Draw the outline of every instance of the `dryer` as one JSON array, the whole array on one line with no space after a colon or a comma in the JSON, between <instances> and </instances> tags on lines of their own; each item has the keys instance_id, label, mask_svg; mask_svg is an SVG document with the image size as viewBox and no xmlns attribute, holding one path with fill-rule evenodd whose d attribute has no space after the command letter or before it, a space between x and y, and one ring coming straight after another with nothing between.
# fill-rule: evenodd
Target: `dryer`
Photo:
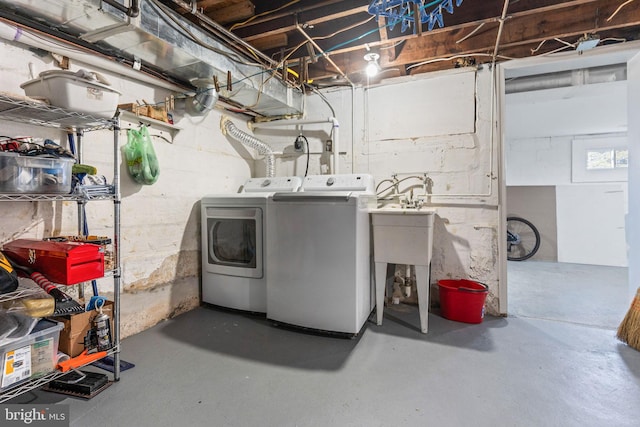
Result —
<instances>
[{"instance_id":1,"label":"dryer","mask_svg":"<svg viewBox=\"0 0 640 427\"><path fill-rule=\"evenodd\" d=\"M355 334L359 332L375 306L375 299L373 290L369 211L376 206L374 178L367 174L349 174L342 175L305 176L301 192L291 193L276 192L268 201L267 237L269 241L269 251L267 255L267 268L269 275L267 282L267 318L288 324L322 331Z\"/></svg>"},{"instance_id":2,"label":"dryer","mask_svg":"<svg viewBox=\"0 0 640 427\"><path fill-rule=\"evenodd\" d=\"M202 269L202 298L203 302L229 308L261 313L266 313L266 284L265 253L267 249L267 241L265 224L268 218L267 207L267 198L277 192L283 193L294 192L300 188L302 181L300 177L250 178L243 186L241 192L234 194L208 195L201 199Z\"/></svg>"}]
</instances>

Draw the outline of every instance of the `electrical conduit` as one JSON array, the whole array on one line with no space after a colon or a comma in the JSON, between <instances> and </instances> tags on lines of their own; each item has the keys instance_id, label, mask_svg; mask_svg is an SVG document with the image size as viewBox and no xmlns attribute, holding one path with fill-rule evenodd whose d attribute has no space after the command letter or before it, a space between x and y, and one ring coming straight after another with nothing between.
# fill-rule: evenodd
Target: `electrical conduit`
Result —
<instances>
[{"instance_id":1,"label":"electrical conduit","mask_svg":"<svg viewBox=\"0 0 640 427\"><path fill-rule=\"evenodd\" d=\"M251 135L237 128L233 122L227 117L223 116L221 120L221 129L223 134L227 134L243 144L256 150L261 154L265 156L266 166L266 177L275 177L275 158L273 150L270 146Z\"/></svg>"}]
</instances>

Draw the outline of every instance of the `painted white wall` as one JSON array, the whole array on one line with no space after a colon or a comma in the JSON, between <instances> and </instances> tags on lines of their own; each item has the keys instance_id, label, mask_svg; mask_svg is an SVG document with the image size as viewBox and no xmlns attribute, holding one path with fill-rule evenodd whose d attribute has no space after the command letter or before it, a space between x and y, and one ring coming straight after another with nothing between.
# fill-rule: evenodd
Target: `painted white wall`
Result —
<instances>
[{"instance_id":1,"label":"painted white wall","mask_svg":"<svg viewBox=\"0 0 640 427\"><path fill-rule=\"evenodd\" d=\"M593 84L516 93L506 95L507 108L505 128L506 136L509 139L580 135L621 132L626 131L627 123L626 107L627 89L626 81L615 81L605 83Z\"/></svg>"},{"instance_id":2,"label":"painted white wall","mask_svg":"<svg viewBox=\"0 0 640 427\"><path fill-rule=\"evenodd\" d=\"M370 169L378 181L390 177L390 173L411 174L426 172L433 181L431 202L462 204L482 201L493 205L497 200L492 187L493 148L490 122L491 74L487 69L477 72L466 70L449 72L435 73L421 77L393 80L381 86L365 89L362 108L364 112L364 127L363 144L356 147L356 169ZM410 104L405 112L397 112L397 105ZM409 91L415 95L412 99L405 96Z\"/></svg>"},{"instance_id":3,"label":"painted white wall","mask_svg":"<svg viewBox=\"0 0 640 427\"><path fill-rule=\"evenodd\" d=\"M508 186L519 186L562 185L571 183L571 136L558 136L560 137L506 138L506 177ZM529 111L529 114L535 114L537 111ZM510 104L507 104L508 112Z\"/></svg>"},{"instance_id":4,"label":"painted white wall","mask_svg":"<svg viewBox=\"0 0 640 427\"><path fill-rule=\"evenodd\" d=\"M196 306L199 302L200 249L199 222L199 201L204 194L236 192L243 182L253 174L254 156L251 150L223 136L219 128L221 112L214 110L204 117L176 116L179 131L172 144L154 136L153 143L160 165L160 177L154 185L142 186L132 181L122 164L122 209L121 242L123 270L122 319L123 337L143 330L163 319ZM76 234L76 204L67 202L2 202L0 206L3 223L0 233L0 243L19 237L40 237L58 234ZM30 67L35 74L54 67L51 57L25 49L24 45L0 42L0 52L4 58L12 58L0 64L0 91L20 95L25 95L19 85L30 79ZM168 92L163 89L138 82L115 73L93 68L91 64L72 61L72 71L81 68L101 72L122 95L121 104L138 100L162 101ZM107 130L86 133L84 140L84 163L96 166L101 174L112 177L113 133ZM88 221L91 233L111 235L112 204L108 202L92 202L87 205ZM66 133L55 130L2 121L2 134L45 137L66 143ZM112 279L102 279L100 283L101 292L108 293L112 288ZM123 122L120 134L120 147L127 142L126 130L129 125ZM233 119L238 127L245 130L244 119L237 117ZM151 135L160 131L151 127Z\"/></svg>"},{"instance_id":5,"label":"painted white wall","mask_svg":"<svg viewBox=\"0 0 640 427\"><path fill-rule=\"evenodd\" d=\"M640 55L635 55L628 63L628 109L629 125L628 129L629 161L629 186L632 190L629 194L629 212L626 218L626 237L629 250L628 256L629 260L629 295L631 301L640 285L640 191L637 191L640 187L640 123L637 119L640 114Z\"/></svg>"},{"instance_id":6,"label":"painted white wall","mask_svg":"<svg viewBox=\"0 0 640 427\"><path fill-rule=\"evenodd\" d=\"M558 262L566 262L618 266L627 266L625 235L620 229L626 210L626 183L622 182L613 185L607 182L586 184L575 182L576 171L572 158L575 153L574 139L591 138L595 135L618 138L625 135L627 124L627 83L622 81L510 94L506 95L505 133L506 173L507 186L536 186L543 185L556 186L557 242ZM584 231L589 230L594 224L598 224L598 230L590 241ZM579 200L584 196L588 196L587 200ZM585 239L593 244L586 244Z\"/></svg>"},{"instance_id":7,"label":"painted white wall","mask_svg":"<svg viewBox=\"0 0 640 427\"><path fill-rule=\"evenodd\" d=\"M559 262L627 267L627 259L624 227L626 194L622 187L618 184L587 184L583 185L556 185L558 257Z\"/></svg>"}]
</instances>

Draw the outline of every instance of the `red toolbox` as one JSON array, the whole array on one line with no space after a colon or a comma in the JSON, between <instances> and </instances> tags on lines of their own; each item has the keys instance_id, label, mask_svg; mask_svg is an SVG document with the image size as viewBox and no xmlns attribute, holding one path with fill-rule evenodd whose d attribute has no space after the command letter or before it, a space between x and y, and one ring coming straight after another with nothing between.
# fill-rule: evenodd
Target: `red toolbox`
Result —
<instances>
[{"instance_id":1,"label":"red toolbox","mask_svg":"<svg viewBox=\"0 0 640 427\"><path fill-rule=\"evenodd\" d=\"M65 285L69 285L104 277L104 250L100 245L76 242L45 241L36 239L18 239L4 244L3 251L9 258L20 265L30 268L44 275L52 282Z\"/></svg>"}]
</instances>

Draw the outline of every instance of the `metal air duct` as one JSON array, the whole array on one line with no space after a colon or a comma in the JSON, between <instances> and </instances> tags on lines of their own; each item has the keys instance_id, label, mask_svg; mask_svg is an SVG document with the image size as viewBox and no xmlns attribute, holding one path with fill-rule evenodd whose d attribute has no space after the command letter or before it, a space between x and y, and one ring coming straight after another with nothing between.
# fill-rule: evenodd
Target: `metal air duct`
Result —
<instances>
[{"instance_id":1,"label":"metal air duct","mask_svg":"<svg viewBox=\"0 0 640 427\"><path fill-rule=\"evenodd\" d=\"M129 8L123 6L115 7L111 4L123 2L114 0L107 2L99 0L49 0L45 2L26 0L0 0L0 16L27 26L32 23L35 28L44 28L53 35L63 34L106 51L116 51L119 55L142 63L178 81L187 82L216 77L221 83L220 98L261 115L271 117L298 115L302 113L302 91L272 76L271 64L259 63L231 48L228 40L236 36L229 34L229 39L224 41L209 31L190 22L157 0L132 0ZM218 26L215 30L219 34L225 30ZM139 14L134 12L139 5Z\"/></svg>"}]
</instances>

